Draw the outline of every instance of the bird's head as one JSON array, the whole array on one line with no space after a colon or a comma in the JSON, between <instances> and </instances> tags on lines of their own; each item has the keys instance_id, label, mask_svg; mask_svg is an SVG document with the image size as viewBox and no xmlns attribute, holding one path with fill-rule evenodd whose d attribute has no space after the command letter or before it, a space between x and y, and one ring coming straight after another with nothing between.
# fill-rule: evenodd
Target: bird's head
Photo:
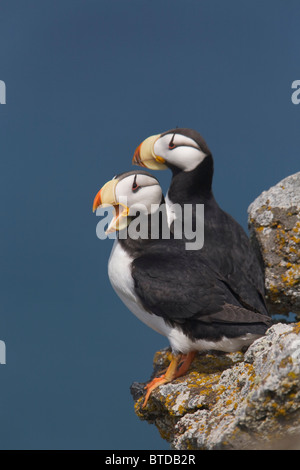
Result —
<instances>
[{"instance_id":1,"label":"bird's head","mask_svg":"<svg viewBox=\"0 0 300 470\"><path fill-rule=\"evenodd\" d=\"M168 168L175 169L187 172L193 170L209 156L211 157L211 153L206 143L200 134L192 129L180 128L176 128L163 133L151 136L146 139L139 145L135 151L132 163L141 166L154 170L160 170Z\"/></svg>"},{"instance_id":2,"label":"bird's head","mask_svg":"<svg viewBox=\"0 0 300 470\"><path fill-rule=\"evenodd\" d=\"M113 206L114 210L114 216L106 232L110 233L121 230L127 227L132 219L139 213L147 215L151 214L155 207L161 203L163 197L161 188L157 179L148 172L141 170L126 172L118 175L104 185L97 194L93 203L93 212L99 207L104 207Z\"/></svg>"}]
</instances>

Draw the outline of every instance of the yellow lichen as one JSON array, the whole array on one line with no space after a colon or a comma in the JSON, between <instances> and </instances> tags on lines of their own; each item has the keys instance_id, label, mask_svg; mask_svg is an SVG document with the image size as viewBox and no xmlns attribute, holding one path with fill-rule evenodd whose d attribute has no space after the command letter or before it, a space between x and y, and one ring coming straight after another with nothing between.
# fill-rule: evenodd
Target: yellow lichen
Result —
<instances>
[{"instance_id":1,"label":"yellow lichen","mask_svg":"<svg viewBox=\"0 0 300 470\"><path fill-rule=\"evenodd\" d=\"M291 380L296 380L298 377L296 373L292 371L287 374L289 378L293 379Z\"/></svg>"},{"instance_id":2,"label":"yellow lichen","mask_svg":"<svg viewBox=\"0 0 300 470\"><path fill-rule=\"evenodd\" d=\"M300 281L300 265L294 264L296 265L291 265L285 273L286 274L281 274L281 279L283 283L284 283L286 287L292 287L299 283Z\"/></svg>"},{"instance_id":3,"label":"yellow lichen","mask_svg":"<svg viewBox=\"0 0 300 470\"><path fill-rule=\"evenodd\" d=\"M288 357L283 358L280 363L279 366L281 368L285 368L288 364L292 364L292 358L290 356L286 356Z\"/></svg>"}]
</instances>

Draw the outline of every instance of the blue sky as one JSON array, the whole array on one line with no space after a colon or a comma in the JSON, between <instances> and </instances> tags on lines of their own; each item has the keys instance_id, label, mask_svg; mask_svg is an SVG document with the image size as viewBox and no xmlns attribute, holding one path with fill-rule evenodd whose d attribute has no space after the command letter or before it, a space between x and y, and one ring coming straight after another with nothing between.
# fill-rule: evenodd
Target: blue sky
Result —
<instances>
[{"instance_id":1,"label":"blue sky","mask_svg":"<svg viewBox=\"0 0 300 470\"><path fill-rule=\"evenodd\" d=\"M96 238L97 217L92 212L93 198L102 185L115 174L132 168L131 159L135 148L145 137L177 126L194 128L202 134L213 153L215 162L214 194L221 207L233 215L246 229L248 206L261 192L299 169L300 107L291 103L291 83L299 78L299 0L265 0L126 0L2 0L0 6L0 79L6 83L6 105L0 105L0 140L1 281L0 339L6 342L7 364L0 367L1 386L0 447L7 449L168 449L168 444L161 439L155 427L139 421L135 415L129 389L130 383L149 379L154 351L167 345L166 340L142 324L124 307L111 288L107 275L107 262L113 241ZM165 192L168 188L170 172L156 172Z\"/></svg>"}]
</instances>

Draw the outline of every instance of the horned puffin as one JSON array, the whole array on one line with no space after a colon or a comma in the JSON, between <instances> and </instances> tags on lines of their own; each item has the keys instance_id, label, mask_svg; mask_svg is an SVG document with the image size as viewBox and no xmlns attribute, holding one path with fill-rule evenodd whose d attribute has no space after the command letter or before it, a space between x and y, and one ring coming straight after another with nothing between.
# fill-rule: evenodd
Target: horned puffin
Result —
<instances>
[{"instance_id":1,"label":"horned puffin","mask_svg":"<svg viewBox=\"0 0 300 470\"><path fill-rule=\"evenodd\" d=\"M157 211L166 218L163 193L156 178L142 169L119 174L103 186L94 199L93 208L94 212L98 207L112 205L115 210L115 215L108 228L108 232L116 231L118 235L114 243L108 264L108 275L113 288L128 309L147 325L168 338L172 351L172 359L166 372L148 383L143 407L145 407L152 391L158 386L169 382L186 373L197 351L214 350L229 352L238 350L250 344L257 338L263 335L270 324L270 317L244 304L232 290L222 275L201 252L195 259L192 252L185 251L184 243L180 240L164 237L162 231L157 238L151 238L151 222ZM149 237L143 238L130 236L130 228L142 210L148 222L147 228Z\"/></svg>"},{"instance_id":2,"label":"horned puffin","mask_svg":"<svg viewBox=\"0 0 300 470\"><path fill-rule=\"evenodd\" d=\"M246 233L234 218L220 208L214 197L212 190L212 184L214 168L213 156L202 136L197 131L186 128L176 128L157 135L150 136L141 143L134 152L133 164L155 170L160 170L169 168L172 172L172 180L166 196L169 224L173 222L175 215L172 209L173 204L193 204L193 217L195 217L195 204L204 204L204 244L201 250L194 252L194 256L205 256L222 276L227 286L242 305L246 308L263 314L268 315L265 299L264 277L263 272Z\"/></svg>"}]
</instances>

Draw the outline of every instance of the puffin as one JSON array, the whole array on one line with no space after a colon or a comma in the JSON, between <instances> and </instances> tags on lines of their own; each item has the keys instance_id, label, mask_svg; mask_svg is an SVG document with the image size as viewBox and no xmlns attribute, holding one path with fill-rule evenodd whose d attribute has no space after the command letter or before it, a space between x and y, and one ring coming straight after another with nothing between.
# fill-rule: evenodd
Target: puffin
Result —
<instances>
[{"instance_id":1,"label":"puffin","mask_svg":"<svg viewBox=\"0 0 300 470\"><path fill-rule=\"evenodd\" d=\"M183 209L185 204L191 204L193 221L195 223L197 204L204 204L204 243L202 248L194 252L194 257L207 258L218 272L223 276L224 281L235 297L244 308L269 316L266 304L264 277L261 262L257 257L246 233L239 223L229 214L221 209L214 197L212 187L214 168L213 156L205 140L197 131L187 128L176 128L147 138L135 149L132 163L153 170L171 169L172 173L172 180L166 196L167 211L169 224L173 224L177 214L173 209L178 203Z\"/></svg>"},{"instance_id":2,"label":"puffin","mask_svg":"<svg viewBox=\"0 0 300 470\"><path fill-rule=\"evenodd\" d=\"M154 176L142 169L119 174L105 184L95 196L93 204L93 211L100 207L114 206L114 216L107 229L108 234L116 231L117 235L108 262L108 275L113 289L129 310L146 325L167 338L171 346L172 358L166 372L147 383L143 407L145 407L153 390L159 386L170 382L186 373L197 351L217 350L227 352L236 351L248 346L256 339L264 334L270 324L270 317L245 304L230 287L224 276L201 250L195 258L193 251L187 251L183 240L174 238L170 229L169 236L161 229L167 222L167 211L161 186ZM140 224L146 221L146 228L141 237L136 229L139 216ZM156 229L153 237L153 222Z\"/></svg>"}]
</instances>

